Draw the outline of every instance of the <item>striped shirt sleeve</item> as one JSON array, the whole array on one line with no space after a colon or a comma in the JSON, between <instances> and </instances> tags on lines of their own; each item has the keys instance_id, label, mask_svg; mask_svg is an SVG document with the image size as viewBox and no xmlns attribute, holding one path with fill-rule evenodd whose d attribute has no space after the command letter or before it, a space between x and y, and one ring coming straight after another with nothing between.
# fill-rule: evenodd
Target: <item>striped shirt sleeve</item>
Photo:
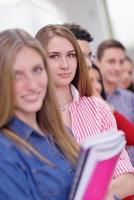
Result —
<instances>
[{"instance_id":1,"label":"striped shirt sleeve","mask_svg":"<svg viewBox=\"0 0 134 200\"><path fill-rule=\"evenodd\" d=\"M103 133L112 129L117 129L117 126L116 121L109 105L102 100L98 98L92 97L83 97L78 101L73 103L70 110L71 114L72 126L72 131L75 138L78 143L81 143L86 137L98 134L98 133L103 134ZM120 175L125 173L134 172L134 168L133 168L129 158L127 152L124 150L121 155L115 170L114 177L116 177Z\"/></svg>"}]
</instances>

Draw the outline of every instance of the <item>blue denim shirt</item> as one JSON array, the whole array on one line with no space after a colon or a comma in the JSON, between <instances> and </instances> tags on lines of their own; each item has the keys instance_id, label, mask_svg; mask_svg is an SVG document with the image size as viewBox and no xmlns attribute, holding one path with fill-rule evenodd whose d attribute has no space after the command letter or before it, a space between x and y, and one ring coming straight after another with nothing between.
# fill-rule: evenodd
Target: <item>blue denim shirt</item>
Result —
<instances>
[{"instance_id":1,"label":"blue denim shirt","mask_svg":"<svg viewBox=\"0 0 134 200\"><path fill-rule=\"evenodd\" d=\"M55 164L55 166L51 166L39 160L36 156L32 154L28 154L18 147L10 140L0 133L0 200L67 200L68 198L74 176L75 170L67 158L63 155L51 136L48 134L44 137L40 135L33 129L17 118L13 118L8 125L8 127L19 135L26 140L31 143L47 158Z\"/></svg>"}]
</instances>

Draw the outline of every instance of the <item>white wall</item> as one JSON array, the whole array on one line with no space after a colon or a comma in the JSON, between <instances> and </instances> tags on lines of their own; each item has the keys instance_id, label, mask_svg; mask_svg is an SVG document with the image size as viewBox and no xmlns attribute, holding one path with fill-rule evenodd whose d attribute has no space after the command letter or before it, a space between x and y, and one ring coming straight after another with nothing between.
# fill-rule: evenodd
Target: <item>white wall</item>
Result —
<instances>
[{"instance_id":1,"label":"white wall","mask_svg":"<svg viewBox=\"0 0 134 200\"><path fill-rule=\"evenodd\" d=\"M0 30L17 27L22 28L28 31L34 35L39 28L49 23L61 23L68 22L72 23L73 22L81 24L84 27L88 29L90 33L94 36L94 41L93 46L95 50L98 43L105 39L109 37L110 35L103 5L103 0L65 0L19 0L15 2L17 3L11 4L4 4L0 6Z\"/></svg>"},{"instance_id":2,"label":"white wall","mask_svg":"<svg viewBox=\"0 0 134 200\"><path fill-rule=\"evenodd\" d=\"M47 1L42 1L41 3L41 0L36 1L28 0L18 0L17 3L11 4L5 4L1 6L0 7L0 30L2 30L8 28L13 28L17 27L22 28L28 31L33 34L42 26L48 23L62 23L64 18L64 13L63 13L54 5L51 2Z\"/></svg>"}]
</instances>

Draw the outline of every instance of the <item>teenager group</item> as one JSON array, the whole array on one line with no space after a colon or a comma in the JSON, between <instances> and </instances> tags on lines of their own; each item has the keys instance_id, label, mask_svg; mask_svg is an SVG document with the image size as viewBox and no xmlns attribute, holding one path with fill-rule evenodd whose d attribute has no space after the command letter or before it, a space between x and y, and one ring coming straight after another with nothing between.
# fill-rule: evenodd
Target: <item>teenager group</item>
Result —
<instances>
[{"instance_id":1,"label":"teenager group","mask_svg":"<svg viewBox=\"0 0 134 200\"><path fill-rule=\"evenodd\" d=\"M62 25L47 25L39 30L35 38L25 31L20 29L8 29L0 33L0 92L1 96L0 101L0 175L0 199L18 200L56 200L66 200L68 199L76 169L79 151L79 145L87 136L91 135L100 134L108 130L117 129L115 119L109 106L103 101L93 96L92 88L84 58L79 45L75 37L68 28ZM121 198L134 194L134 170L126 152L124 149L117 164L113 178L109 187L109 194L106 200L112 200L114 195ZM122 185L125 187L122 191Z\"/></svg>"}]
</instances>

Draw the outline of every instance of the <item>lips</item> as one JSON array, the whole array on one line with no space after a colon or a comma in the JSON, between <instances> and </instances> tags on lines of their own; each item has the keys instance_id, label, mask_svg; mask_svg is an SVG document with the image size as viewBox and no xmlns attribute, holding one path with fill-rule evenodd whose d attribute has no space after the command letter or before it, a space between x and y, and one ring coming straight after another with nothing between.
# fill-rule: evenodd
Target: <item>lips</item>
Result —
<instances>
[{"instance_id":1,"label":"lips","mask_svg":"<svg viewBox=\"0 0 134 200\"><path fill-rule=\"evenodd\" d=\"M37 101L40 93L33 93L35 94L31 94L23 95L22 97L23 99L29 102L33 102Z\"/></svg>"},{"instance_id":2,"label":"lips","mask_svg":"<svg viewBox=\"0 0 134 200\"><path fill-rule=\"evenodd\" d=\"M63 74L59 74L57 75L63 78L67 78L70 77L71 73L65 73Z\"/></svg>"}]
</instances>

